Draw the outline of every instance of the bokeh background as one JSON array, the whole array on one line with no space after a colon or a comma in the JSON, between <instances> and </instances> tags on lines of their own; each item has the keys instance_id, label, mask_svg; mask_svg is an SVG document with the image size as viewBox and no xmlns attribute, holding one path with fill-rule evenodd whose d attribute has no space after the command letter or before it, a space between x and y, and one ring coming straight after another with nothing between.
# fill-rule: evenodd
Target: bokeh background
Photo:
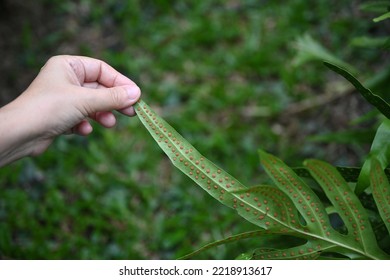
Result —
<instances>
[{"instance_id":1,"label":"bokeh background","mask_svg":"<svg viewBox=\"0 0 390 280\"><path fill-rule=\"evenodd\" d=\"M381 5L371 5L369 1L303 0L276 1L256 0L171 1L155 0L81 0L77 1L43 0L0 0L0 101L2 106L15 98L27 87L47 59L56 54L70 54L85 55L103 59L139 84L145 100L203 154L247 185L261 184L267 180L259 164L257 149L261 148L276 155L292 166L300 166L304 158L315 157L336 165L361 166L379 121L378 115L347 82L324 67L321 61L325 59L341 63L384 99L389 86L389 22L374 23L372 19L386 12ZM183 174L174 168L137 119L118 115L118 125L111 131L94 126L94 133L90 137L68 136L59 137L44 155L34 158L26 158L0 169L0 259L175 259L217 239L254 229L252 225L210 197ZM245 241L227 246L221 246L201 256L210 259L232 259L257 247L256 241Z\"/></svg>"}]
</instances>

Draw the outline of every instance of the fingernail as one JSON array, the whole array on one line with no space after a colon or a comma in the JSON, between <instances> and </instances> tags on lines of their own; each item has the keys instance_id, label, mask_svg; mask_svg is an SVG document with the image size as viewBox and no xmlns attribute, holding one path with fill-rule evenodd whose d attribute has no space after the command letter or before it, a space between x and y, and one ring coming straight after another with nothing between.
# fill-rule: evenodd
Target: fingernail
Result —
<instances>
[{"instance_id":1,"label":"fingernail","mask_svg":"<svg viewBox=\"0 0 390 280\"><path fill-rule=\"evenodd\" d=\"M138 100L140 96L141 92L139 87L137 86L130 86L126 87L126 90L128 94L129 99L133 101L136 100Z\"/></svg>"}]
</instances>

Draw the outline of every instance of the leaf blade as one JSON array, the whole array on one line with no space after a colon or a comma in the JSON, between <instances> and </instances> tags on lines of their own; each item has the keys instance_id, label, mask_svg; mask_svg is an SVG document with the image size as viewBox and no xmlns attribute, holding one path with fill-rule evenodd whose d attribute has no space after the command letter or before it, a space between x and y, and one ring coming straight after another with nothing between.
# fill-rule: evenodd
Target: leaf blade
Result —
<instances>
[{"instance_id":1,"label":"leaf blade","mask_svg":"<svg viewBox=\"0 0 390 280\"><path fill-rule=\"evenodd\" d=\"M357 167L335 166L338 171L343 177L347 182L351 182L356 183L362 170L362 168L358 167ZM293 167L292 170L299 176L305 178L312 178L312 177L306 167ZM384 171L387 178L390 180L390 169L386 168Z\"/></svg>"},{"instance_id":2,"label":"leaf blade","mask_svg":"<svg viewBox=\"0 0 390 280\"><path fill-rule=\"evenodd\" d=\"M328 239L333 232L326 211L317 195L314 192L296 173L279 159L261 150L259 150L260 159L263 167L279 189L285 193L289 197L305 220L308 228L313 235L314 232L316 237Z\"/></svg>"},{"instance_id":3,"label":"leaf blade","mask_svg":"<svg viewBox=\"0 0 390 280\"><path fill-rule=\"evenodd\" d=\"M357 187L356 185L355 193L359 195L367 188L369 187L370 183L370 172L372 159L375 158L379 161L383 169L389 165L390 161L390 141L387 140L390 138L390 120L385 119L379 127L377 131L371 146L370 152L368 157L364 163L358 178Z\"/></svg>"},{"instance_id":4,"label":"leaf blade","mask_svg":"<svg viewBox=\"0 0 390 280\"><path fill-rule=\"evenodd\" d=\"M390 18L390 12L386 12L388 13L383 14L380 16L373 19L374 22L379 22L387 19Z\"/></svg>"},{"instance_id":5,"label":"leaf blade","mask_svg":"<svg viewBox=\"0 0 390 280\"><path fill-rule=\"evenodd\" d=\"M328 62L325 61L324 64L326 66L330 69L339 74L349 81L359 92L367 101L375 107L385 116L389 119L390 119L390 105L383 99L379 96L375 94L369 89L365 87L350 73L346 70L339 66L335 64Z\"/></svg>"},{"instance_id":6,"label":"leaf blade","mask_svg":"<svg viewBox=\"0 0 390 280\"><path fill-rule=\"evenodd\" d=\"M389 233L390 233L390 185L388 180L384 173L380 163L377 159L373 159L371 166L370 176L372 189L372 193L375 201L378 207L379 213Z\"/></svg>"},{"instance_id":7,"label":"leaf blade","mask_svg":"<svg viewBox=\"0 0 390 280\"><path fill-rule=\"evenodd\" d=\"M259 220L264 220L267 229L278 230L285 232L292 232L296 230L302 230L298 220L299 218L297 211L292 202L281 190L272 186L265 186L255 186L243 191L235 191L234 193L240 196L241 199L245 199L245 197L253 197L253 200L249 199L246 200L246 205L254 208L252 209L257 209L260 207L266 211L256 217ZM256 221L248 220L256 225Z\"/></svg>"},{"instance_id":8,"label":"leaf blade","mask_svg":"<svg viewBox=\"0 0 390 280\"><path fill-rule=\"evenodd\" d=\"M262 228L267 229L272 227L283 228L286 232L291 226L291 210L287 219L282 212L276 211L283 208L272 207L273 210L272 215L269 215L271 208L268 203L278 205L283 204L279 201L284 199L281 194L274 194L272 198L269 193L263 192L258 188L248 188L241 183L235 178L203 156L185 139L165 121L161 118L141 99L134 107L141 121L160 147L167 155L175 167L176 167L221 203L236 210L240 215L252 223Z\"/></svg>"},{"instance_id":9,"label":"leaf blade","mask_svg":"<svg viewBox=\"0 0 390 280\"><path fill-rule=\"evenodd\" d=\"M247 239L255 238L272 234L277 232L266 230L257 230L259 231L254 231L246 232L238 234L225 238L215 241L205 245L198 249L190 253L185 255L178 259L189 259L202 253L210 249L223 245Z\"/></svg>"},{"instance_id":10,"label":"leaf blade","mask_svg":"<svg viewBox=\"0 0 390 280\"><path fill-rule=\"evenodd\" d=\"M290 248L273 250L263 249L259 249L255 251L252 257L254 259L260 259L283 260L304 260L317 259L321 255L323 251L329 250L337 246L322 240L314 239L309 239L305 244Z\"/></svg>"},{"instance_id":11,"label":"leaf blade","mask_svg":"<svg viewBox=\"0 0 390 280\"><path fill-rule=\"evenodd\" d=\"M141 121L160 147L167 155L173 164L185 174L193 180L198 183L200 182L202 187L205 187L205 181L207 185L212 184L223 186L223 190L239 190L247 188L242 183L232 176L218 167L202 155L185 139L172 127L167 122L161 118L141 99L135 106L136 111ZM206 187L206 191L215 193L212 188ZM223 182L219 182L222 178Z\"/></svg>"},{"instance_id":12,"label":"leaf blade","mask_svg":"<svg viewBox=\"0 0 390 280\"><path fill-rule=\"evenodd\" d=\"M321 186L324 191L343 221L348 230L347 237L351 236L348 241L352 240L353 243L345 241L345 243L356 249L361 248L360 253L376 258L378 256L384 256L384 254L378 247L374 232L371 225L367 214L359 199L349 187L336 168L325 162L314 159L304 161L304 164L310 171L312 175Z\"/></svg>"},{"instance_id":13,"label":"leaf blade","mask_svg":"<svg viewBox=\"0 0 390 280\"><path fill-rule=\"evenodd\" d=\"M340 59L327 49L310 35L305 33L304 35L297 37L292 46L297 50L295 57L293 58L292 65L296 67L302 66L305 63L311 61L329 61L335 64L340 65L352 72L356 71L353 66L347 63Z\"/></svg>"}]
</instances>

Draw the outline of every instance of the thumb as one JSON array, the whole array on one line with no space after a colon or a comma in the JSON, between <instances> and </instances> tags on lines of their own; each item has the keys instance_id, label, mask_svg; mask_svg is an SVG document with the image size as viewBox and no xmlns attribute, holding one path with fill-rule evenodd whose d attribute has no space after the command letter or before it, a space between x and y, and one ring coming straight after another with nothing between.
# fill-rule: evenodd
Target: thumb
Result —
<instances>
[{"instance_id":1,"label":"thumb","mask_svg":"<svg viewBox=\"0 0 390 280\"><path fill-rule=\"evenodd\" d=\"M97 112L102 112L106 111L119 110L130 106L136 103L140 97L141 92L138 86L134 85L128 85L126 86L121 86L109 88L87 89L88 93L86 94L88 103L86 107L88 111L87 114L90 115Z\"/></svg>"}]
</instances>

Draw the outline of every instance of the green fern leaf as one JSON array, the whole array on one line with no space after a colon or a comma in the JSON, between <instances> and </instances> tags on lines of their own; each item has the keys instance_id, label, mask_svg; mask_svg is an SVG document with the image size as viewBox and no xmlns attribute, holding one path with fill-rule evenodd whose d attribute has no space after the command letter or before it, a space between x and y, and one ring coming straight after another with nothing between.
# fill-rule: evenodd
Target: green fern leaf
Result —
<instances>
[{"instance_id":1,"label":"green fern leaf","mask_svg":"<svg viewBox=\"0 0 390 280\"><path fill-rule=\"evenodd\" d=\"M254 250L252 253L245 254L245 259L314 259L318 258L321 253L337 246L326 242L315 239L311 239L302 245L289 248L263 248ZM281 238L285 238L286 232L274 229L270 230L263 230L247 232L231 236L208 244L191 253L184 256L180 259L190 259L206 251L219 246L241 241L247 239L251 239L262 238L272 236L278 236ZM277 239L271 243L267 239L267 246L272 246L272 244L279 243L281 239ZM295 236L295 232L290 232L289 235Z\"/></svg>"},{"instance_id":2,"label":"green fern leaf","mask_svg":"<svg viewBox=\"0 0 390 280\"><path fill-rule=\"evenodd\" d=\"M346 221L350 235L344 235L338 232L331 226L328 215L321 201L309 186L290 168L279 159L263 151L259 151L261 162L266 171L274 181L276 186L259 186L248 188L232 176L201 155L198 151L144 102L141 100L134 106L141 121L161 148L167 155L175 166L221 203L236 210L239 215L263 229L252 236L244 235L235 238L236 240L263 235L281 234L294 236L308 241L299 247L284 249L278 253L294 254L298 252L297 258L317 258L324 251L335 252L349 257L368 258L386 258L389 257L373 245L377 244L372 240L371 228L359 202L352 192L348 192L343 203L351 201L348 205L351 209L339 214L345 218L353 217L351 221ZM329 167L321 163L310 161L307 164L312 176L318 180L320 184L331 184L336 188L343 179L335 170L331 170L333 177L327 181L322 178L320 172L329 172ZM202 250L222 244L234 241L234 238L206 245ZM344 194L348 190L343 182L340 191ZM339 200L335 196L330 195L331 200L335 205ZM263 253L271 254L267 252L258 251L256 255L261 258ZM361 227L355 230L355 224Z\"/></svg>"},{"instance_id":3,"label":"green fern leaf","mask_svg":"<svg viewBox=\"0 0 390 280\"><path fill-rule=\"evenodd\" d=\"M354 183L358 182L358 178L361 173L362 168L357 167L353 167L335 166L335 167L340 174L341 174L345 181ZM291 169L299 176L305 178L312 178L312 177L309 171L304 167L295 167ZM385 175L390 181L390 169L388 168L384 170Z\"/></svg>"},{"instance_id":4,"label":"green fern leaf","mask_svg":"<svg viewBox=\"0 0 390 280\"><path fill-rule=\"evenodd\" d=\"M373 19L374 22L378 22L382 21L386 19L389 19L390 17L390 12L386 12L388 13L382 14L382 15L378 17Z\"/></svg>"},{"instance_id":5,"label":"green fern leaf","mask_svg":"<svg viewBox=\"0 0 390 280\"><path fill-rule=\"evenodd\" d=\"M382 219L389 233L390 233L390 185L388 180L384 173L381 165L377 159L373 158L371 165L371 173L370 171L371 184L373 196L378 207L379 212Z\"/></svg>"},{"instance_id":6,"label":"green fern leaf","mask_svg":"<svg viewBox=\"0 0 390 280\"><path fill-rule=\"evenodd\" d=\"M279 159L272 155L260 150L259 151L261 163L267 173L273 180L277 187L281 189L292 201L304 219L306 232L315 232L315 237L324 238L328 238L334 231L330 224L329 218L323 205L319 198L309 186L290 168Z\"/></svg>"},{"instance_id":7,"label":"green fern leaf","mask_svg":"<svg viewBox=\"0 0 390 280\"><path fill-rule=\"evenodd\" d=\"M356 194L361 194L365 189L369 187L370 183L370 177L371 163L374 158L378 160L384 170L389 164L390 154L390 140L389 142L390 134L390 120L385 119L379 127L377 131L371 147L371 149L368 157L364 163L360 173L355 191Z\"/></svg>"},{"instance_id":8,"label":"green fern leaf","mask_svg":"<svg viewBox=\"0 0 390 280\"><path fill-rule=\"evenodd\" d=\"M267 236L271 234L285 234L285 232L278 232L274 230L273 231L267 230L259 230L257 231L253 231L242 233L235 235L219 240L210 243L203 246L197 250L194 251L180 258L181 259L189 259L194 257L212 248L214 248L223 245L236 242L247 239L257 238Z\"/></svg>"},{"instance_id":9,"label":"green fern leaf","mask_svg":"<svg viewBox=\"0 0 390 280\"><path fill-rule=\"evenodd\" d=\"M337 232L331 225L328 216L322 203L318 197L308 185L286 165L279 159L262 151L259 151L262 164L268 174L273 180L276 186L285 192L290 198L301 214L307 225L303 226L304 232L300 232L309 240L314 239L323 240L329 247L333 247L347 251L370 258L381 258L388 257L377 247L374 234L366 214L357 197L343 183L347 184L335 168L330 170L329 166L319 161L306 161L305 164L309 170L312 177L318 181L341 216L348 219L345 223L348 227L350 234L346 235ZM330 193L336 189L339 193ZM348 220L352 217L352 221ZM324 172L327 174L320 174Z\"/></svg>"},{"instance_id":10,"label":"green fern leaf","mask_svg":"<svg viewBox=\"0 0 390 280\"><path fill-rule=\"evenodd\" d=\"M329 62L324 62L325 66L344 77L346 79L353 85L366 100L375 107L385 116L389 119L390 119L390 105L383 99L379 96L375 94L369 89L364 86L350 73L346 70L341 67L336 65Z\"/></svg>"},{"instance_id":11,"label":"green fern leaf","mask_svg":"<svg viewBox=\"0 0 390 280\"><path fill-rule=\"evenodd\" d=\"M324 250L330 250L337 246L330 243L319 240L308 240L305 244L298 246L290 248L284 249L268 249L264 248L255 250L252 256L252 259L262 259L285 260L303 260L318 259Z\"/></svg>"},{"instance_id":12,"label":"green fern leaf","mask_svg":"<svg viewBox=\"0 0 390 280\"><path fill-rule=\"evenodd\" d=\"M233 208L233 196L226 195L234 191L246 190L246 187L235 178L218 167L199 153L199 152L172 127L155 113L144 101L140 100L135 106L138 115L141 121L161 148L167 155L175 166L197 183L211 195L228 204Z\"/></svg>"},{"instance_id":13,"label":"green fern leaf","mask_svg":"<svg viewBox=\"0 0 390 280\"><path fill-rule=\"evenodd\" d=\"M329 61L335 64L340 65L352 72L356 72L354 67L335 56L332 52L327 49L317 41L309 34L305 34L299 37L292 43L297 52L292 62L292 66L298 67L310 61Z\"/></svg>"},{"instance_id":14,"label":"green fern leaf","mask_svg":"<svg viewBox=\"0 0 390 280\"><path fill-rule=\"evenodd\" d=\"M241 183L235 178L222 169L217 166L202 155L186 140L166 122L161 118L144 102L141 99L135 106L138 115L141 121L161 148L167 155L176 167L193 180L213 197L225 205L236 210L240 215L249 221L262 228L267 229L272 227L285 228L286 232L290 225L290 223L294 223L294 214L278 206L283 204L286 199L280 191L271 189L267 187L248 188Z\"/></svg>"},{"instance_id":15,"label":"green fern leaf","mask_svg":"<svg viewBox=\"0 0 390 280\"><path fill-rule=\"evenodd\" d=\"M337 170L337 169L329 164L319 160L306 160L304 164L308 167L312 175L320 185L333 205L335 209L342 219L348 231L345 237L349 237L348 241L348 245L353 247L364 255L374 258L377 256L383 256L383 252L379 248L377 244L375 235L366 212L360 201Z\"/></svg>"}]
</instances>

